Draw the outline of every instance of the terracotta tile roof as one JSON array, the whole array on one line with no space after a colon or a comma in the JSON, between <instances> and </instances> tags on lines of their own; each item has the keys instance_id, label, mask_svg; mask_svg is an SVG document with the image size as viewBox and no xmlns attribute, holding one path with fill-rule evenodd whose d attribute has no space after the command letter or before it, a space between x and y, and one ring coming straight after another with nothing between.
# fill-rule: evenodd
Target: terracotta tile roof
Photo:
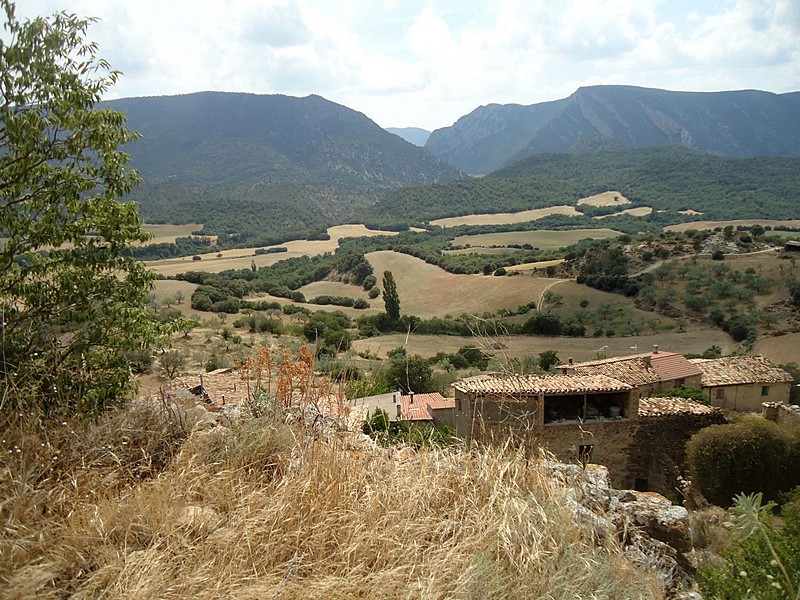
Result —
<instances>
[{"instance_id":1,"label":"terracotta tile roof","mask_svg":"<svg viewBox=\"0 0 800 600\"><path fill-rule=\"evenodd\" d=\"M445 398L438 392L429 393L400 396L401 414L401 419L408 421L429 421L433 420L433 410L440 409L455 408L455 398Z\"/></svg>"},{"instance_id":2,"label":"terracotta tile roof","mask_svg":"<svg viewBox=\"0 0 800 600\"><path fill-rule=\"evenodd\" d=\"M571 365L562 365L568 374L572 372L582 375L596 374L610 377L637 387L659 382L660 378L654 369L642 358L633 358L625 360L594 361L590 363L579 363Z\"/></svg>"},{"instance_id":3,"label":"terracotta tile roof","mask_svg":"<svg viewBox=\"0 0 800 600\"><path fill-rule=\"evenodd\" d=\"M650 397L646 398L642 397L639 401L639 417L654 417L670 415L682 415L689 414L698 415L721 414L721 409L705 405L695 401L683 398L672 397L654 398Z\"/></svg>"},{"instance_id":4,"label":"terracotta tile roof","mask_svg":"<svg viewBox=\"0 0 800 600\"><path fill-rule=\"evenodd\" d=\"M700 369L679 353L671 352L656 351L585 362L559 365L560 369L571 369L578 373L588 374L593 373L606 375L625 382L635 386L647 385L661 381L668 381L701 375Z\"/></svg>"},{"instance_id":5,"label":"terracotta tile roof","mask_svg":"<svg viewBox=\"0 0 800 600\"><path fill-rule=\"evenodd\" d=\"M713 387L731 385L790 383L794 380L791 375L761 355L754 355L750 356L735 356L716 359L695 359L691 360L702 372L702 387Z\"/></svg>"},{"instance_id":6,"label":"terracotta tile roof","mask_svg":"<svg viewBox=\"0 0 800 600\"><path fill-rule=\"evenodd\" d=\"M564 395L584 393L596 393L629 391L634 388L629 384L604 375L551 375L547 376L486 374L464 379L454 383L453 388L466 393L518 396L547 395Z\"/></svg>"}]
</instances>

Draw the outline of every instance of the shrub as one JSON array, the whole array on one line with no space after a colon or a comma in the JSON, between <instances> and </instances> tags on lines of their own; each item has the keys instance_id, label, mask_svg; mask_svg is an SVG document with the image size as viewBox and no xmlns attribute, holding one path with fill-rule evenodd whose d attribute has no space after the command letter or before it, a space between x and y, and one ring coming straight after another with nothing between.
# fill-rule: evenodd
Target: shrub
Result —
<instances>
[{"instance_id":1,"label":"shrub","mask_svg":"<svg viewBox=\"0 0 800 600\"><path fill-rule=\"evenodd\" d=\"M756 416L749 416L736 423L712 426L702 430L693 436L687 444L687 460L693 483L698 487L708 500L720 506L729 506L736 494L762 492L767 499L774 500L800 483L800 468L797 463L800 458L800 435L796 426L777 424Z\"/></svg>"}]
</instances>

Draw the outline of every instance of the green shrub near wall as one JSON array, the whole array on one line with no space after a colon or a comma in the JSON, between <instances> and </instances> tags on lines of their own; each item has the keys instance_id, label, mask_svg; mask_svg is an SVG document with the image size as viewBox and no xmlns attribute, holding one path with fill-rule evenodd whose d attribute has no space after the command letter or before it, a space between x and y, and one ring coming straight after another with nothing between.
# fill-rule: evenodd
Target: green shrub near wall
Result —
<instances>
[{"instance_id":1,"label":"green shrub near wall","mask_svg":"<svg viewBox=\"0 0 800 600\"><path fill-rule=\"evenodd\" d=\"M746 417L735 423L712 426L702 430L693 436L687 444L687 459L693 483L698 487L708 500L720 506L729 507L735 494L761 492L767 500L778 500L780 495L800 484L800 424L778 424L754 415Z\"/></svg>"}]
</instances>

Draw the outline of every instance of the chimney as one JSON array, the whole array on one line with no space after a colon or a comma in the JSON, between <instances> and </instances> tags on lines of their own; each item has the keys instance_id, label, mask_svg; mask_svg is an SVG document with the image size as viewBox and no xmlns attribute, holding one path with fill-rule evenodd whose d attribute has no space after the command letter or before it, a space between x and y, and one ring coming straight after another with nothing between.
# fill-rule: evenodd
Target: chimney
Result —
<instances>
[{"instance_id":1,"label":"chimney","mask_svg":"<svg viewBox=\"0 0 800 600\"><path fill-rule=\"evenodd\" d=\"M658 344L653 344L653 354L658 354Z\"/></svg>"},{"instance_id":2,"label":"chimney","mask_svg":"<svg viewBox=\"0 0 800 600\"><path fill-rule=\"evenodd\" d=\"M414 403L414 393L413 391L409 391L410 401L409 403L412 404Z\"/></svg>"}]
</instances>

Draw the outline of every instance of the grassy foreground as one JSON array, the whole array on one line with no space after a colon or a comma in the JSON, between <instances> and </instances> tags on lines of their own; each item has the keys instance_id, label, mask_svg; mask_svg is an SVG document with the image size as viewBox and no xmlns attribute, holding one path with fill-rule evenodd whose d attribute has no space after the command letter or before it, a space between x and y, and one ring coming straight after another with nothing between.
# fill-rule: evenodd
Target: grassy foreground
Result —
<instances>
[{"instance_id":1,"label":"grassy foreground","mask_svg":"<svg viewBox=\"0 0 800 600\"><path fill-rule=\"evenodd\" d=\"M0 595L4 598L350 598L659 598L655 578L634 570L613 541L597 541L591 531L578 524L563 502L564 489L556 487L524 456L501 450L476 452L355 447L352 434L335 434L326 441L308 429L273 417L245 418L230 426L190 431L184 416L174 412L166 419L156 406L139 405L107 415L98 424L60 424L47 430L19 426L5 431L0 482Z\"/></svg>"}]
</instances>

